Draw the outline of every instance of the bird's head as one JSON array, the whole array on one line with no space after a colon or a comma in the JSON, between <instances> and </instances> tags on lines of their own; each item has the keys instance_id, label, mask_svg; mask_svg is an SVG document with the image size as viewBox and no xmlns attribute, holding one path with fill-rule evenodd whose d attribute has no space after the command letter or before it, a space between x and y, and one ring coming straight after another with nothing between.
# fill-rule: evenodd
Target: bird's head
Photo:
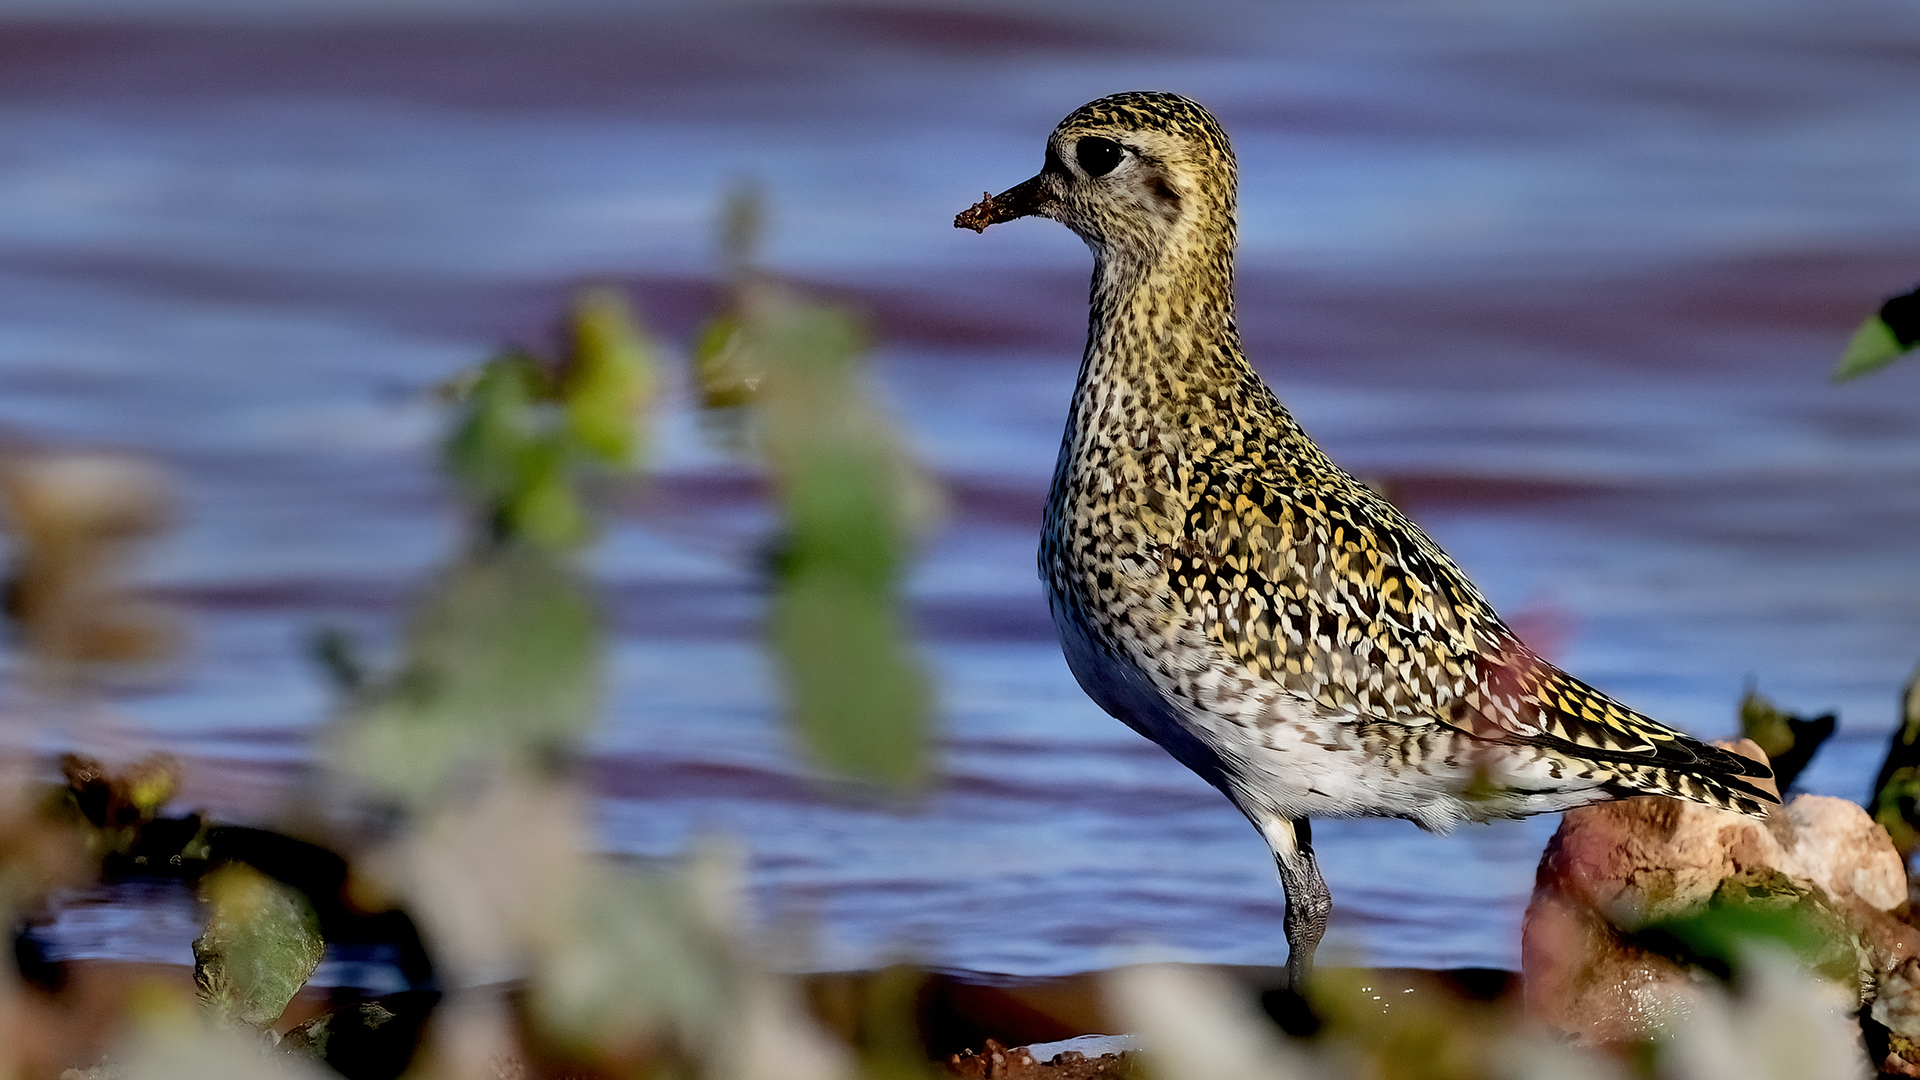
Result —
<instances>
[{"instance_id":1,"label":"bird's head","mask_svg":"<svg viewBox=\"0 0 1920 1080\"><path fill-rule=\"evenodd\" d=\"M1100 259L1153 264L1183 249L1212 255L1233 245L1236 169L1231 145L1219 122L1197 103L1175 94L1130 91L1096 100L1067 115L1049 137L1044 167L1038 175L998 195L988 197L956 218L955 226L983 232L986 226L1028 216L1043 216L1063 223L1084 239Z\"/></svg>"}]
</instances>

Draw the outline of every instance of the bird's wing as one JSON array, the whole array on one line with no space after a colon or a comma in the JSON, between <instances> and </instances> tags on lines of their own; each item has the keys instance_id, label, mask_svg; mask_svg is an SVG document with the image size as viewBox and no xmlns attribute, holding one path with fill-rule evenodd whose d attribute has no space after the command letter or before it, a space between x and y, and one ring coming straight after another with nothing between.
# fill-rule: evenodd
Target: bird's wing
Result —
<instances>
[{"instance_id":1,"label":"bird's wing","mask_svg":"<svg viewBox=\"0 0 1920 1080\"><path fill-rule=\"evenodd\" d=\"M1176 601L1192 612L1198 607L1220 646L1256 678L1274 682L1332 714L1417 725L1441 723L1483 738L1542 746L1570 758L1603 766L1624 788L1669 790L1686 778L1771 777L1765 765L1693 739L1629 708L1544 661L1519 641L1453 561L1417 526L1384 499L1316 454L1311 474L1284 465L1196 467L1189 482L1186 527L1167 567ZM1774 800L1743 782L1730 780L1736 794Z\"/></svg>"}]
</instances>

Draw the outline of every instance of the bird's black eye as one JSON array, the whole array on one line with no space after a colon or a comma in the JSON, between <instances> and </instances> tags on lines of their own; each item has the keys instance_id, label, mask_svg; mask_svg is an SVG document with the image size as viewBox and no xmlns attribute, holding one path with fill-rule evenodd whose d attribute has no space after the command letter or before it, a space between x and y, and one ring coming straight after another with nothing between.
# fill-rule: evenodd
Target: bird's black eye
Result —
<instances>
[{"instance_id":1,"label":"bird's black eye","mask_svg":"<svg viewBox=\"0 0 1920 1080\"><path fill-rule=\"evenodd\" d=\"M1096 136L1086 136L1078 140L1075 150L1076 158L1081 168L1090 176L1099 177L1111 172L1119 163L1123 155L1123 148L1116 141Z\"/></svg>"}]
</instances>

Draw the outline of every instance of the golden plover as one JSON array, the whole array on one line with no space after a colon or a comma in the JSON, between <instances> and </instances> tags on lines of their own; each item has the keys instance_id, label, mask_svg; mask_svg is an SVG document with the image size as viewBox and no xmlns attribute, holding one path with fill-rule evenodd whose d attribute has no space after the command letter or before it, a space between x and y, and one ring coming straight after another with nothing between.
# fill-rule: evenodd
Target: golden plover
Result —
<instances>
[{"instance_id":1,"label":"golden plover","mask_svg":"<svg viewBox=\"0 0 1920 1080\"><path fill-rule=\"evenodd\" d=\"M1406 818L1431 831L1636 795L1667 795L1756 816L1775 798L1751 781L1771 777L1765 765L1694 740L1630 709L1545 662L1520 642L1446 553L1391 504L1343 471L1307 436L1244 357L1234 317L1236 161L1221 125L1196 102L1172 94L1140 92L1111 95L1075 110L1051 134L1040 174L961 213L955 226L975 229L1035 214L1064 223L1094 252L1090 329L1046 510L1038 562L1066 656L1079 683L1102 708L1153 740L1224 793L1266 838L1285 888L1289 978L1302 986L1332 905L1311 848L1310 817L1380 815Z\"/></svg>"}]
</instances>

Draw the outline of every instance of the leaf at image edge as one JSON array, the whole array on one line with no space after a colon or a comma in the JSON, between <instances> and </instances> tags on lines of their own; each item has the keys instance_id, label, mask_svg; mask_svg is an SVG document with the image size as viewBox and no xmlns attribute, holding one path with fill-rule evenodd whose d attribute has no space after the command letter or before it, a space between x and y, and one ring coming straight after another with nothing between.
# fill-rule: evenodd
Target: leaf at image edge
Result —
<instances>
[{"instance_id":1,"label":"leaf at image edge","mask_svg":"<svg viewBox=\"0 0 1920 1080\"><path fill-rule=\"evenodd\" d=\"M1888 365L1908 351L1899 342L1893 331L1879 315L1875 314L1864 321L1855 332L1832 375L1833 381L1844 382L1872 372Z\"/></svg>"}]
</instances>

